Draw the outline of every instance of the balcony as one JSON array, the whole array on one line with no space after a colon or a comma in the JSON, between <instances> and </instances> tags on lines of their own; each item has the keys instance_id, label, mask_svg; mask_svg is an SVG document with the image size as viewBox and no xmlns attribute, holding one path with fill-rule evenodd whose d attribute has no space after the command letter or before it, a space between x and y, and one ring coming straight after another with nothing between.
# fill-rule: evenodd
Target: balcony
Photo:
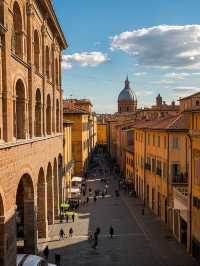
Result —
<instances>
[{"instance_id":1,"label":"balcony","mask_svg":"<svg viewBox=\"0 0 200 266\"><path fill-rule=\"evenodd\" d=\"M151 171L151 165L148 163L145 164L145 169Z\"/></svg>"},{"instance_id":2,"label":"balcony","mask_svg":"<svg viewBox=\"0 0 200 266\"><path fill-rule=\"evenodd\" d=\"M174 187L173 190L174 209L180 210L180 215L187 223L187 217L188 201L188 189L186 186L185 188L181 187Z\"/></svg>"},{"instance_id":3,"label":"balcony","mask_svg":"<svg viewBox=\"0 0 200 266\"><path fill-rule=\"evenodd\" d=\"M160 168L156 168L156 175L161 176L162 176L162 170Z\"/></svg>"},{"instance_id":4,"label":"balcony","mask_svg":"<svg viewBox=\"0 0 200 266\"><path fill-rule=\"evenodd\" d=\"M195 137L200 137L200 129L193 129L189 131L189 134L194 137L197 136Z\"/></svg>"},{"instance_id":5,"label":"balcony","mask_svg":"<svg viewBox=\"0 0 200 266\"><path fill-rule=\"evenodd\" d=\"M186 172L184 173L182 173L178 175L172 176L172 185L176 185L187 186L188 184L188 173Z\"/></svg>"}]
</instances>

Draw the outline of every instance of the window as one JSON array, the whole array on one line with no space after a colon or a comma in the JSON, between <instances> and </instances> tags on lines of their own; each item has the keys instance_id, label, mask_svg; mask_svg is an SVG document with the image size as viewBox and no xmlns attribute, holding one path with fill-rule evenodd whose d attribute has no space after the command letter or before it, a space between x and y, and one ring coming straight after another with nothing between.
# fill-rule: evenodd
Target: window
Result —
<instances>
[{"instance_id":1,"label":"window","mask_svg":"<svg viewBox=\"0 0 200 266\"><path fill-rule=\"evenodd\" d=\"M171 166L171 172L172 178L175 178L179 176L180 174L180 164L178 163L173 163Z\"/></svg>"},{"instance_id":2,"label":"window","mask_svg":"<svg viewBox=\"0 0 200 266\"><path fill-rule=\"evenodd\" d=\"M200 102L199 101L198 99L196 102L197 107L198 106Z\"/></svg>"},{"instance_id":3,"label":"window","mask_svg":"<svg viewBox=\"0 0 200 266\"><path fill-rule=\"evenodd\" d=\"M159 135L157 139L158 141L158 147L160 147L160 137Z\"/></svg>"},{"instance_id":4,"label":"window","mask_svg":"<svg viewBox=\"0 0 200 266\"><path fill-rule=\"evenodd\" d=\"M46 74L48 81L50 78L50 57L49 48L50 47L46 46Z\"/></svg>"},{"instance_id":5,"label":"window","mask_svg":"<svg viewBox=\"0 0 200 266\"><path fill-rule=\"evenodd\" d=\"M150 143L151 141L150 137L152 136L149 134L148 135L148 145L152 144Z\"/></svg>"},{"instance_id":6,"label":"window","mask_svg":"<svg viewBox=\"0 0 200 266\"><path fill-rule=\"evenodd\" d=\"M172 139L172 148L175 149L179 149L179 137L177 136L173 136Z\"/></svg>"},{"instance_id":7,"label":"window","mask_svg":"<svg viewBox=\"0 0 200 266\"><path fill-rule=\"evenodd\" d=\"M39 52L40 54L39 39L38 33L35 29L34 36L34 63L36 71L39 72Z\"/></svg>"},{"instance_id":8,"label":"window","mask_svg":"<svg viewBox=\"0 0 200 266\"><path fill-rule=\"evenodd\" d=\"M155 172L156 170L156 161L153 157L152 159L152 172Z\"/></svg>"},{"instance_id":9,"label":"window","mask_svg":"<svg viewBox=\"0 0 200 266\"><path fill-rule=\"evenodd\" d=\"M164 147L166 150L167 146L167 138L168 137L164 136Z\"/></svg>"},{"instance_id":10,"label":"window","mask_svg":"<svg viewBox=\"0 0 200 266\"><path fill-rule=\"evenodd\" d=\"M195 158L194 163L194 184L196 185L200 185L200 158Z\"/></svg>"},{"instance_id":11,"label":"window","mask_svg":"<svg viewBox=\"0 0 200 266\"><path fill-rule=\"evenodd\" d=\"M155 135L153 135L153 146L155 146Z\"/></svg>"},{"instance_id":12,"label":"window","mask_svg":"<svg viewBox=\"0 0 200 266\"><path fill-rule=\"evenodd\" d=\"M23 33L22 22L22 17L21 13L20 8L17 2L15 2L13 8L13 29L12 44L12 48L14 53L18 56L22 58L23 54L23 38L22 31Z\"/></svg>"},{"instance_id":13,"label":"window","mask_svg":"<svg viewBox=\"0 0 200 266\"><path fill-rule=\"evenodd\" d=\"M52 120L51 115L51 99L49 94L48 93L47 100L46 115L46 132L49 136L51 133L51 124L52 122L51 118Z\"/></svg>"}]
</instances>

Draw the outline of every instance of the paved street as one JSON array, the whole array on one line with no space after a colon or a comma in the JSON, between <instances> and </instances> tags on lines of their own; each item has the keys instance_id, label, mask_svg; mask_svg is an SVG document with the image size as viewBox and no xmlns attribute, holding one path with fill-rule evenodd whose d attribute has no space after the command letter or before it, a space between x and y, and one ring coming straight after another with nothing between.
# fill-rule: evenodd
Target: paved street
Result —
<instances>
[{"instance_id":1,"label":"paved street","mask_svg":"<svg viewBox=\"0 0 200 266\"><path fill-rule=\"evenodd\" d=\"M120 198L116 198L114 192L117 186L117 182L112 177L108 192L109 195L106 199L98 198L96 204L91 198L89 203L81 207L79 218L76 218L75 223L62 224L58 224L53 227L50 234L51 239L48 245L51 250L50 261L54 262L54 254L61 254L61 266L81 265L90 266L110 265L131 266L193 266L197 265L195 261L191 256L187 255L184 249L177 241L170 237L165 225L161 223L159 219L146 209L144 217L141 213L142 203L137 199L128 197L124 192L121 191ZM88 231L94 231L99 226L101 229L97 250L93 250L87 238ZM97 188L103 189L103 184L98 178L89 180L89 184L93 191ZM58 238L59 230L62 227L67 235L66 239L59 241ZM115 234L114 239L110 239L108 233L110 225L114 226ZM71 238L68 237L68 231L71 226L74 231L74 236Z\"/></svg>"}]
</instances>

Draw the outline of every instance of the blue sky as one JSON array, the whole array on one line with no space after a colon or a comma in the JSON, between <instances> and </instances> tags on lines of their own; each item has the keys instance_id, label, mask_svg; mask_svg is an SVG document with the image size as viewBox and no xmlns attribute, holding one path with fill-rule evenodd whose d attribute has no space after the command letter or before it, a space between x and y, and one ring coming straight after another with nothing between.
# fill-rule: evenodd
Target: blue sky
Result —
<instances>
[{"instance_id":1,"label":"blue sky","mask_svg":"<svg viewBox=\"0 0 200 266\"><path fill-rule=\"evenodd\" d=\"M99 112L115 112L117 108L117 97L124 84L125 77L128 73L131 86L137 95L139 106L148 106L154 103L155 96L160 93L167 102L198 91L200 87L200 17L199 13L200 5L199 0L129 0L76 0L70 1L54 0L55 10L70 47L64 52L63 63L63 87L65 97L90 98L94 104L94 111Z\"/></svg>"}]
</instances>

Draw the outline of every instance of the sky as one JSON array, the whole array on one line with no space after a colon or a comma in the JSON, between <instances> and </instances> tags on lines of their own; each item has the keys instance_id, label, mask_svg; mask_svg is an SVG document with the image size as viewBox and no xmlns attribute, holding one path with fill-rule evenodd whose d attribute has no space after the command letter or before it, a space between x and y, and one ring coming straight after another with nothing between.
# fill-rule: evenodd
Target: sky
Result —
<instances>
[{"instance_id":1,"label":"sky","mask_svg":"<svg viewBox=\"0 0 200 266\"><path fill-rule=\"evenodd\" d=\"M69 47L63 53L62 72L62 85L65 98L89 98L92 102L97 113L109 113L117 111L117 96L124 87L124 81L127 75L129 76L130 84L137 96L139 107L151 106L155 102L155 98L159 92L166 102L176 101L181 97L194 93L200 89L200 0L194 0L80 0L53 0L54 5L57 16L67 40Z\"/></svg>"}]
</instances>

